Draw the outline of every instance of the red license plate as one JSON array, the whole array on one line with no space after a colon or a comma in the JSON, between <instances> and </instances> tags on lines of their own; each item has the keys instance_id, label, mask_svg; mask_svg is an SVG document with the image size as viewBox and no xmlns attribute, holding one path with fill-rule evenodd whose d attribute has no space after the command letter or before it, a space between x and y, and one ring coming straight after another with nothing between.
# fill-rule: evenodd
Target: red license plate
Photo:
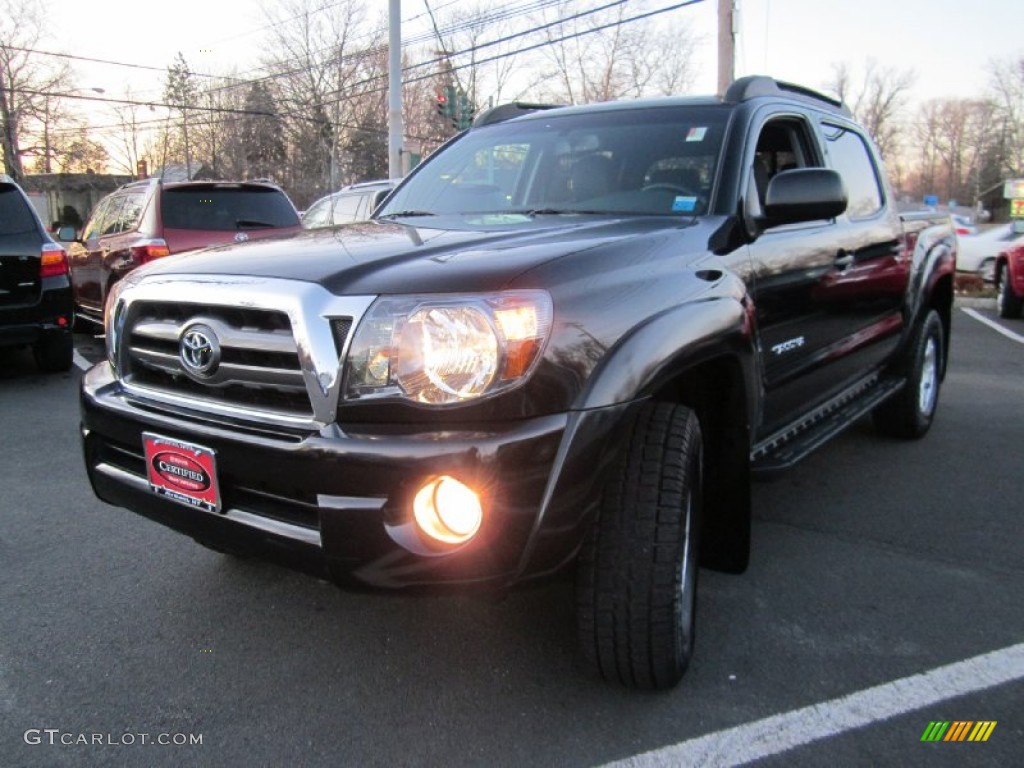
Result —
<instances>
[{"instance_id":1,"label":"red license plate","mask_svg":"<svg viewBox=\"0 0 1024 768\"><path fill-rule=\"evenodd\" d=\"M217 481L215 454L213 450L205 447L164 437L150 433L143 433L143 438L150 489L155 493L191 507L213 512L220 511L220 500Z\"/></svg>"}]
</instances>

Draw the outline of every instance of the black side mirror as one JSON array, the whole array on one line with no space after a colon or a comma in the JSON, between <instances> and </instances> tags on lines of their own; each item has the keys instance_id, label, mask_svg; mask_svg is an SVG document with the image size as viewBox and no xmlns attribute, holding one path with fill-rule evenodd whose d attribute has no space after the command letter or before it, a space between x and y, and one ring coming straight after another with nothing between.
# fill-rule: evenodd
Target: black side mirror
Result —
<instances>
[{"instance_id":1,"label":"black side mirror","mask_svg":"<svg viewBox=\"0 0 1024 768\"><path fill-rule=\"evenodd\" d=\"M76 229L72 226L62 226L57 229L56 236L56 240L63 242L74 242L76 239Z\"/></svg>"},{"instance_id":2,"label":"black side mirror","mask_svg":"<svg viewBox=\"0 0 1024 768\"><path fill-rule=\"evenodd\" d=\"M848 201L846 191L841 177L836 171L822 168L805 168L778 172L770 181L767 187L764 205L765 221L761 223L766 226L834 218L846 210Z\"/></svg>"}]
</instances>

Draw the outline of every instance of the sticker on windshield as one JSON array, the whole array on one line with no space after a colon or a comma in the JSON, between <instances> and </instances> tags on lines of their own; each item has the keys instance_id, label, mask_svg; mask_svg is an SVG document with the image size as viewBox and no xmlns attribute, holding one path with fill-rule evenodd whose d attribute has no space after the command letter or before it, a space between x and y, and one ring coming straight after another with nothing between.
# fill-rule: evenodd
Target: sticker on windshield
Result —
<instances>
[{"instance_id":1,"label":"sticker on windshield","mask_svg":"<svg viewBox=\"0 0 1024 768\"><path fill-rule=\"evenodd\" d=\"M707 133L708 129L707 127L693 127L689 129L686 139L687 142L699 142L703 141Z\"/></svg>"},{"instance_id":2,"label":"sticker on windshield","mask_svg":"<svg viewBox=\"0 0 1024 768\"><path fill-rule=\"evenodd\" d=\"M693 196L676 196L673 202L672 209L673 212L692 212L696 209L697 198Z\"/></svg>"}]
</instances>

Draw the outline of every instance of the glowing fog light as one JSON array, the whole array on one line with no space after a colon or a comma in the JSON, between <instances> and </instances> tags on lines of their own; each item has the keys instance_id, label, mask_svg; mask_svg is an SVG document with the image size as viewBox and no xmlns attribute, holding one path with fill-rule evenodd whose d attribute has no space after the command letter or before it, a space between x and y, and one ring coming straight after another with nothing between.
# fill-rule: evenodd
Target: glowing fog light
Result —
<instances>
[{"instance_id":1,"label":"glowing fog light","mask_svg":"<svg viewBox=\"0 0 1024 768\"><path fill-rule=\"evenodd\" d=\"M477 494L464 484L449 476L443 476L430 481L419 490L413 501L413 508L415 520L422 531L432 538L445 543L456 544L467 541L477 533L481 525L483 513L481 502Z\"/></svg>"}]
</instances>

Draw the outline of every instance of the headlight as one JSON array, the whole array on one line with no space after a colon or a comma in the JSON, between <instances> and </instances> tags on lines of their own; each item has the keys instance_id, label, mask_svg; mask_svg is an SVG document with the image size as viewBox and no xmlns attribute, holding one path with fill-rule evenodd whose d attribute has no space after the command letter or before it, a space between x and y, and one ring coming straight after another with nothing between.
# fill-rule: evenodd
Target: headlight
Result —
<instances>
[{"instance_id":1,"label":"headlight","mask_svg":"<svg viewBox=\"0 0 1024 768\"><path fill-rule=\"evenodd\" d=\"M117 366L117 348L124 322L125 304L119 300L120 295L126 284L126 281L119 281L112 287L107 296L104 308L104 314L103 318L108 361L115 370Z\"/></svg>"},{"instance_id":2,"label":"headlight","mask_svg":"<svg viewBox=\"0 0 1024 768\"><path fill-rule=\"evenodd\" d=\"M383 297L374 303L358 327L347 360L345 398L396 397L433 405L453 404L502 391L523 382L535 367L551 326L552 312L550 296L542 291L518 291L474 296L439 296Z\"/></svg>"}]
</instances>

